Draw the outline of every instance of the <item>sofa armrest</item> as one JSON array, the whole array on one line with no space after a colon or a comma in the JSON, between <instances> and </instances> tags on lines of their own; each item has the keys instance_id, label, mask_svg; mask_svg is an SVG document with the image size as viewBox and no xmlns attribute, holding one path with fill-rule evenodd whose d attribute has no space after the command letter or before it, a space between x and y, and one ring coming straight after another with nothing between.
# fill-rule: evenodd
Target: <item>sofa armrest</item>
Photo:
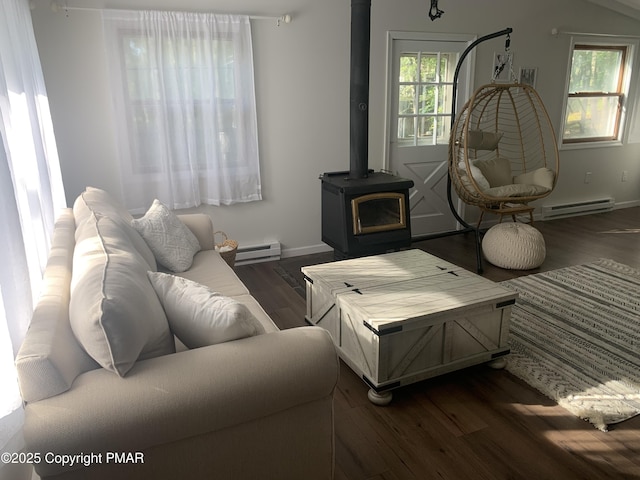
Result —
<instances>
[{"instance_id":1,"label":"sofa armrest","mask_svg":"<svg viewBox=\"0 0 640 480\"><path fill-rule=\"evenodd\" d=\"M210 216L202 213L197 213L193 214L183 214L177 215L180 220L194 233L200 244L202 250L211 250L215 248L214 239L214 233L212 220Z\"/></svg>"},{"instance_id":2,"label":"sofa armrest","mask_svg":"<svg viewBox=\"0 0 640 480\"><path fill-rule=\"evenodd\" d=\"M29 451L62 453L122 451L133 452L226 428L283 411L301 404L332 396L338 379L339 363L335 348L328 333L317 327L300 327L178 353L138 362L123 379L103 369L90 371L79 376L70 390L60 395L29 404L26 408L24 434ZM58 465L41 464L35 468L41 475L58 473L64 470Z\"/></svg>"}]
</instances>

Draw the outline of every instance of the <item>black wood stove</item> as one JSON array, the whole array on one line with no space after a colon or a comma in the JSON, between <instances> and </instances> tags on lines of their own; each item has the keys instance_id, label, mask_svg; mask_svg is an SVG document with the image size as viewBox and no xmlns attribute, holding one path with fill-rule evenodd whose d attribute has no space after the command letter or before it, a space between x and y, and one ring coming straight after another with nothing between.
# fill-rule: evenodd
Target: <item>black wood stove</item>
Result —
<instances>
[{"instance_id":1,"label":"black wood stove","mask_svg":"<svg viewBox=\"0 0 640 480\"><path fill-rule=\"evenodd\" d=\"M322 187L322 241L333 247L337 259L382 253L411 246L411 235L409 204L409 189L414 185L413 181L382 172L375 172L368 168L368 113L369 91L370 21L371 0L351 0L351 9L350 131L350 171L325 173L321 175Z\"/></svg>"}]
</instances>

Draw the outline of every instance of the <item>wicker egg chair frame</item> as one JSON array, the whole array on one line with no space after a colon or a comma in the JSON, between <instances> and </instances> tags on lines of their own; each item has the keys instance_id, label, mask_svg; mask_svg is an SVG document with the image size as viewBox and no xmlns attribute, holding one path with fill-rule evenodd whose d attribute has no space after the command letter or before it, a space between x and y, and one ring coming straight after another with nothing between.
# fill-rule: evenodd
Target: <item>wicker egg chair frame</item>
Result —
<instances>
[{"instance_id":1,"label":"wicker egg chair frame","mask_svg":"<svg viewBox=\"0 0 640 480\"><path fill-rule=\"evenodd\" d=\"M487 211L508 204L519 204L524 205L549 195L555 186L559 170L559 155L554 129L540 96L531 86L515 83L503 84L493 83L482 86L475 91L457 116L451 133L449 145L449 175L454 188L460 199L467 204L480 207ZM478 170L476 166L488 162L496 162L496 158L508 160L509 172L504 174L510 179L524 179L518 186L531 180L531 172L542 172L547 182L544 186L525 188L489 188L483 188L478 179ZM483 141L478 135L485 137Z\"/></svg>"},{"instance_id":2,"label":"wicker egg chair frame","mask_svg":"<svg viewBox=\"0 0 640 480\"><path fill-rule=\"evenodd\" d=\"M533 207L528 207L527 203L541 198L551 193L557 181L559 166L559 158L555 134L547 112L538 94L531 86L514 83L503 84L495 83L478 88L464 106L457 117L456 112L458 79L464 59L480 43L506 35L505 50L509 50L512 27L477 38L461 55L456 66L453 83L451 131L449 146L447 185L447 199L452 214L463 228L454 232L445 232L439 236L459 233L474 232L478 273L483 273L481 246L482 233L480 225L484 211L502 214L506 211L510 213L527 212L532 216ZM492 157L509 159L510 177L530 174L539 168L549 169L553 176L550 187L532 194L515 197L508 195L496 195L496 190L481 188L473 174L478 162ZM481 216L476 227L470 226L457 210L453 197L453 189L463 202L481 208ZM498 139L497 144L488 149L486 144L492 142L480 142L480 149L477 143L470 145L471 131L475 134L479 131ZM504 208L508 204L520 204L520 208Z\"/></svg>"}]
</instances>

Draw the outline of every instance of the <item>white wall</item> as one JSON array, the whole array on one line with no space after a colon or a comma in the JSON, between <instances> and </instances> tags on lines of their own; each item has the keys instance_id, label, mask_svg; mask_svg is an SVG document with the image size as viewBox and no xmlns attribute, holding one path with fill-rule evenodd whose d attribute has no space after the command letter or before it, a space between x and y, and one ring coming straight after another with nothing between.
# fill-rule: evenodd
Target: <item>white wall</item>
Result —
<instances>
[{"instance_id":1,"label":"white wall","mask_svg":"<svg viewBox=\"0 0 640 480\"><path fill-rule=\"evenodd\" d=\"M280 239L287 254L301 254L326 248L320 239L320 172L348 169L350 0L340 0L228 0L133 0L126 2L127 8L162 8L270 15L293 14L293 23L277 27L273 21L252 21L257 94L263 201L226 207L199 207L213 217L215 226L245 245ZM372 0L370 131L370 168L381 169L384 165L387 30L486 34L512 26L512 47L516 72L521 65L538 67L537 87L556 127L560 121L570 38L550 35L552 26L574 31L638 35L640 24L584 0L544 0L440 1L444 16L433 22L427 17L428 0ZM102 187L118 195L115 140L99 11L51 12L48 0L36 0L33 21L46 81L69 204L88 185ZM640 201L640 143L619 147L563 151L559 185L547 203L613 196L620 205L634 205ZM488 83L493 51L503 49L504 39L482 43L476 51L476 85ZM583 183L585 171L593 172L591 184ZM629 171L628 182L621 183L622 170ZM124 6L107 0L99 6Z\"/></svg>"}]
</instances>

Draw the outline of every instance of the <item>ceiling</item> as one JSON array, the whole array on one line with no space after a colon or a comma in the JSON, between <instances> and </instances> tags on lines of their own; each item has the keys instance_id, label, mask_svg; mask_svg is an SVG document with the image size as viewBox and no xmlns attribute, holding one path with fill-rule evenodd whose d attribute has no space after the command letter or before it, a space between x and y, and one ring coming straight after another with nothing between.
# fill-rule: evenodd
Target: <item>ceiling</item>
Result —
<instances>
[{"instance_id":1,"label":"ceiling","mask_svg":"<svg viewBox=\"0 0 640 480\"><path fill-rule=\"evenodd\" d=\"M617 12L635 19L640 20L640 0L587 0L592 3L597 4L603 7L608 8Z\"/></svg>"}]
</instances>

